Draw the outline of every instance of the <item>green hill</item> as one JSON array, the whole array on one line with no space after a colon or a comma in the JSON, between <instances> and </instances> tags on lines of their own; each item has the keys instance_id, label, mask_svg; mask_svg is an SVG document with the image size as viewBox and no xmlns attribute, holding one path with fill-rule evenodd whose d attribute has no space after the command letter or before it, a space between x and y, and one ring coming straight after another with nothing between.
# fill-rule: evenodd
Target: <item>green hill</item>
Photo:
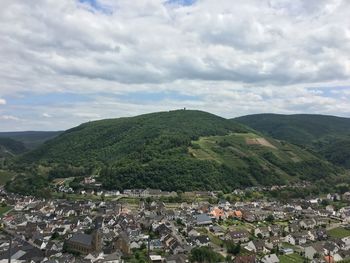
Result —
<instances>
[{"instance_id":1,"label":"green hill","mask_svg":"<svg viewBox=\"0 0 350 263\"><path fill-rule=\"evenodd\" d=\"M27 150L23 143L12 139L10 138L1 138L0 136L0 158L5 157L10 157L23 153Z\"/></svg>"},{"instance_id":2,"label":"green hill","mask_svg":"<svg viewBox=\"0 0 350 263\"><path fill-rule=\"evenodd\" d=\"M296 115L264 114L253 115L245 116L234 119L234 120L250 127L267 135L277 139L283 140L309 148L311 150L316 152L334 164L342 166L346 168L350 168L350 119L332 116L318 115L308 115L304 114Z\"/></svg>"},{"instance_id":3,"label":"green hill","mask_svg":"<svg viewBox=\"0 0 350 263\"><path fill-rule=\"evenodd\" d=\"M178 110L174 111L146 114L135 117L103 120L86 123L65 132L17 160L17 170L20 166L29 174L28 167L35 176L40 176L40 180L29 178L27 183L20 179L12 183L10 190L21 191L26 183L39 184L38 189L46 185L45 180L50 180L60 177L68 177L95 174L106 189L144 188L148 187L166 190L231 190L236 187L242 187L252 185L261 185L282 184L293 181L330 178L339 171L336 167L306 151L294 145L277 141L268 137L264 137L241 124L204 112L198 111ZM30 191L34 191L36 187L31 187Z\"/></svg>"},{"instance_id":4,"label":"green hill","mask_svg":"<svg viewBox=\"0 0 350 263\"><path fill-rule=\"evenodd\" d=\"M62 132L59 131L25 131L21 132L0 132L0 138L8 138L12 139L16 141L22 142L27 149L35 149L46 141L51 139L57 136Z\"/></svg>"}]
</instances>

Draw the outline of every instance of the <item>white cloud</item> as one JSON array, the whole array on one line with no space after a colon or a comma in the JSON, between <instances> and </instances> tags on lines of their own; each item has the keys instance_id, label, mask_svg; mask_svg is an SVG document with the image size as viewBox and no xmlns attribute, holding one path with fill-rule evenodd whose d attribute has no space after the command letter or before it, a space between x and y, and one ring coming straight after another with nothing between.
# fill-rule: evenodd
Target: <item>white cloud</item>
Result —
<instances>
[{"instance_id":1,"label":"white cloud","mask_svg":"<svg viewBox=\"0 0 350 263\"><path fill-rule=\"evenodd\" d=\"M1 99L0 97L0 105L5 105L6 104L6 100L5 99Z\"/></svg>"},{"instance_id":2,"label":"white cloud","mask_svg":"<svg viewBox=\"0 0 350 263\"><path fill-rule=\"evenodd\" d=\"M45 118L52 118L52 115L51 115L47 113L43 113L42 116Z\"/></svg>"},{"instance_id":3,"label":"white cloud","mask_svg":"<svg viewBox=\"0 0 350 263\"><path fill-rule=\"evenodd\" d=\"M186 106L209 111L228 117L259 112L280 112L289 113L300 112L325 113L349 116L349 97L333 96L331 92L321 94L308 87L350 86L350 21L348 17L350 2L346 0L249 0L243 1L221 0L202 0L188 6L168 3L164 0L98 0L100 8L95 10L89 5L70 0L38 0L34 1L4 0L0 2L0 74L0 104L7 104L0 114L15 115L19 112L32 112L23 117L29 121L22 123L23 127L56 128L71 126L90 119L138 114L145 112ZM57 93L100 94L91 102L70 102L69 108L49 105L14 105L9 98L23 94L49 94ZM142 92L169 92L197 96L197 101L158 100L155 106L144 100L134 103L106 95ZM62 124L58 121L52 124L45 113L51 116L50 112L55 112L55 118L62 118ZM42 116L44 120L36 120L34 116Z\"/></svg>"},{"instance_id":4,"label":"white cloud","mask_svg":"<svg viewBox=\"0 0 350 263\"><path fill-rule=\"evenodd\" d=\"M0 115L0 120L11 121L19 121L20 119L18 117L10 115Z\"/></svg>"}]
</instances>

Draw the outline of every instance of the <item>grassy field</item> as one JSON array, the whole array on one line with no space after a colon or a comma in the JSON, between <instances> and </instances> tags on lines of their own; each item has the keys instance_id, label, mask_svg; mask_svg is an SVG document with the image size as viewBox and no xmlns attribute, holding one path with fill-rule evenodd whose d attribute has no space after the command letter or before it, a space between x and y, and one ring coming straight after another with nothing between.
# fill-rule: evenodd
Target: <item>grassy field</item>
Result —
<instances>
[{"instance_id":1,"label":"grassy field","mask_svg":"<svg viewBox=\"0 0 350 263\"><path fill-rule=\"evenodd\" d=\"M4 185L13 178L14 174L11 173L7 171L0 170L0 185Z\"/></svg>"},{"instance_id":2,"label":"grassy field","mask_svg":"<svg viewBox=\"0 0 350 263\"><path fill-rule=\"evenodd\" d=\"M350 236L350 230L344 229L346 228L339 227L328 231L328 235L335 238L343 238L349 236Z\"/></svg>"},{"instance_id":3,"label":"grassy field","mask_svg":"<svg viewBox=\"0 0 350 263\"><path fill-rule=\"evenodd\" d=\"M279 257L280 261L280 263L297 263L301 262L300 263L304 262L304 258L303 258L298 254L294 253L294 254L287 255L283 255Z\"/></svg>"},{"instance_id":4,"label":"grassy field","mask_svg":"<svg viewBox=\"0 0 350 263\"><path fill-rule=\"evenodd\" d=\"M0 205L0 219L2 217L4 213L5 213L11 209L11 207L9 206L1 207Z\"/></svg>"}]
</instances>

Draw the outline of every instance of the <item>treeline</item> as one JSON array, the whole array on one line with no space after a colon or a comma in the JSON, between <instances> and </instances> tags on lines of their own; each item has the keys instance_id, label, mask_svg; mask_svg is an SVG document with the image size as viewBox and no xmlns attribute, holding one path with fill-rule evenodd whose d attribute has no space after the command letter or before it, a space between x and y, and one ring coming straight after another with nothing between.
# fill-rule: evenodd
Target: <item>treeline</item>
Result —
<instances>
[{"instance_id":1,"label":"treeline","mask_svg":"<svg viewBox=\"0 0 350 263\"><path fill-rule=\"evenodd\" d=\"M255 161L251 159L246 160L250 164L245 168L234 168L212 161L199 160L190 157L186 158L177 158L154 160L145 164L133 161L121 162L113 166L101 169L99 180L102 182L104 188L111 189L145 188L149 187L159 189L171 191L208 190L222 190L226 192L231 191L232 189L250 186L254 184L270 185L283 183L283 180L276 174L263 168Z\"/></svg>"},{"instance_id":2,"label":"treeline","mask_svg":"<svg viewBox=\"0 0 350 263\"><path fill-rule=\"evenodd\" d=\"M49 182L46 177L41 176L37 175L33 175L29 176L18 176L12 181L8 182L5 186L6 190L12 192L19 193L23 195L28 195L46 198L50 198L51 196L51 192Z\"/></svg>"}]
</instances>

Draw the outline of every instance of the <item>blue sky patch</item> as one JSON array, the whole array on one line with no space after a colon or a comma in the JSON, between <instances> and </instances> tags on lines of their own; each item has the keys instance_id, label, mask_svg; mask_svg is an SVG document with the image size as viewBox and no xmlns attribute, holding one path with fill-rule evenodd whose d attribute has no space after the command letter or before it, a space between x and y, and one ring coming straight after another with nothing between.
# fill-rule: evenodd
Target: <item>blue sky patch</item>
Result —
<instances>
[{"instance_id":1,"label":"blue sky patch","mask_svg":"<svg viewBox=\"0 0 350 263\"><path fill-rule=\"evenodd\" d=\"M193 5L196 1L197 0L168 0L167 3L168 3L172 4L170 3L177 4L187 6Z\"/></svg>"},{"instance_id":2,"label":"blue sky patch","mask_svg":"<svg viewBox=\"0 0 350 263\"><path fill-rule=\"evenodd\" d=\"M99 2L98 0L78 0L78 2L89 5L92 9L93 10L95 10L101 12L105 14L111 14L112 12L112 10L107 6L100 3Z\"/></svg>"}]
</instances>

